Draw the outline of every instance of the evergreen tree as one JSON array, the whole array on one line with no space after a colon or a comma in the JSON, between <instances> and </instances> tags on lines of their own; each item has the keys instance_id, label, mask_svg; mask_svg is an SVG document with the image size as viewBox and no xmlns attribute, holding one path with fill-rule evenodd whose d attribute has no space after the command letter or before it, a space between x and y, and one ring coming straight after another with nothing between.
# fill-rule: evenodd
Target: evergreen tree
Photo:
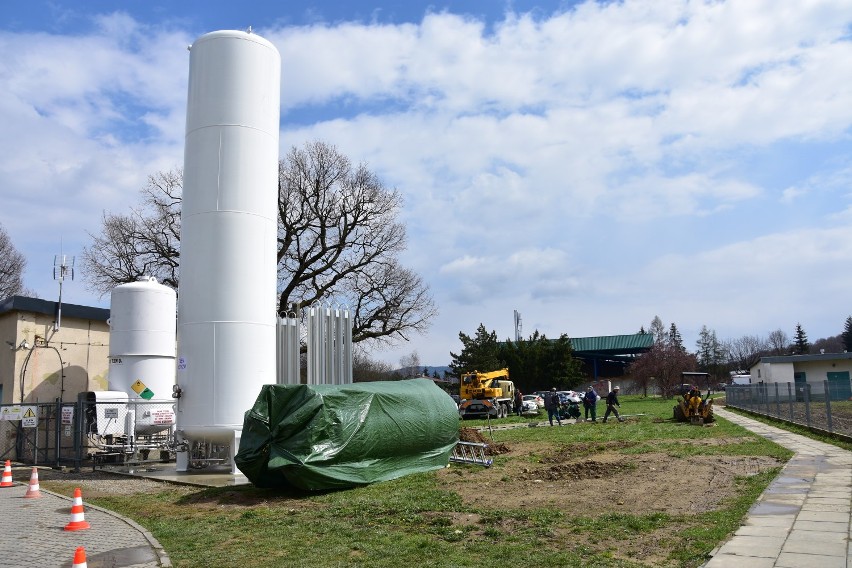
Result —
<instances>
[{"instance_id":1,"label":"evergreen tree","mask_svg":"<svg viewBox=\"0 0 852 568\"><path fill-rule=\"evenodd\" d=\"M499 351L501 360L505 361L510 371L510 377L517 386L526 392L534 390L545 390L555 386L567 389L577 386L583 378L581 362L573 357L573 349L569 338L564 334L554 341L536 331L527 339L516 342L508 340L500 344Z\"/></svg>"},{"instance_id":2,"label":"evergreen tree","mask_svg":"<svg viewBox=\"0 0 852 568\"><path fill-rule=\"evenodd\" d=\"M671 345L676 348L683 352L686 352L686 348L684 347L681 335L674 322L671 322L670 329L668 335L668 340Z\"/></svg>"},{"instance_id":3,"label":"evergreen tree","mask_svg":"<svg viewBox=\"0 0 852 568\"><path fill-rule=\"evenodd\" d=\"M459 331L459 338L463 346L460 354L450 353L452 360L450 364L451 372L454 377L460 378L462 374L474 371L487 372L497 370L506 366L504 361L500 357L496 332L488 332L482 323L480 324L473 338Z\"/></svg>"},{"instance_id":4,"label":"evergreen tree","mask_svg":"<svg viewBox=\"0 0 852 568\"><path fill-rule=\"evenodd\" d=\"M715 330L710 330L704 325L701 330L696 344L697 350L696 354L699 370L710 373L718 382L720 368L725 358L725 351L721 343L718 341Z\"/></svg>"},{"instance_id":5,"label":"evergreen tree","mask_svg":"<svg viewBox=\"0 0 852 568\"><path fill-rule=\"evenodd\" d=\"M847 352L852 352L852 315L846 318L844 330L841 336L844 348Z\"/></svg>"},{"instance_id":6,"label":"evergreen tree","mask_svg":"<svg viewBox=\"0 0 852 568\"><path fill-rule=\"evenodd\" d=\"M801 325L802 324L797 323L796 327L794 347L796 354L808 354L810 349L810 345L806 334Z\"/></svg>"}]
</instances>

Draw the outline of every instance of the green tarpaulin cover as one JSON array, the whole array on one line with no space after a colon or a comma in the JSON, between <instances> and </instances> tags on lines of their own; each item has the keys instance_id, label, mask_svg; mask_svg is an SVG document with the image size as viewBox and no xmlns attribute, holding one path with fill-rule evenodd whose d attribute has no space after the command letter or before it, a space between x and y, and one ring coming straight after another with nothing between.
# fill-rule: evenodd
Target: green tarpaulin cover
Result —
<instances>
[{"instance_id":1,"label":"green tarpaulin cover","mask_svg":"<svg viewBox=\"0 0 852 568\"><path fill-rule=\"evenodd\" d=\"M251 411L246 412L239 450L235 458L236 465L253 484L262 487L292 486L307 490L340 489L388 480L413 473L439 469L446 466L459 434L458 408L452 398L427 378L401 381L360 383L348 385L264 385Z\"/></svg>"}]
</instances>

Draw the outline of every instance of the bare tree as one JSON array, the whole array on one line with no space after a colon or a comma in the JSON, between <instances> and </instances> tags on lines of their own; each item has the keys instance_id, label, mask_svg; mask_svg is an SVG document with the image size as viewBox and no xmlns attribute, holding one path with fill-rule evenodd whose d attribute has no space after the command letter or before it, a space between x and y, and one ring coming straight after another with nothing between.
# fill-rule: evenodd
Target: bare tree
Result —
<instances>
[{"instance_id":1,"label":"bare tree","mask_svg":"<svg viewBox=\"0 0 852 568\"><path fill-rule=\"evenodd\" d=\"M629 369L629 374L634 380L634 384L644 389L647 395L647 387L653 383L657 386L661 395L666 398L670 398L676 395L682 380L682 372L696 371L697 361L695 356L686 352L677 346L666 343L655 344L648 352L639 356L631 365Z\"/></svg>"},{"instance_id":2,"label":"bare tree","mask_svg":"<svg viewBox=\"0 0 852 568\"><path fill-rule=\"evenodd\" d=\"M393 372L391 365L382 361L377 361L372 359L361 349L356 348L353 354L353 378L354 382L374 381L384 381L396 378Z\"/></svg>"},{"instance_id":3,"label":"bare tree","mask_svg":"<svg viewBox=\"0 0 852 568\"><path fill-rule=\"evenodd\" d=\"M23 274L26 264L26 258L15 247L5 229L0 224L0 300L19 294L24 292L23 278Z\"/></svg>"},{"instance_id":4,"label":"bare tree","mask_svg":"<svg viewBox=\"0 0 852 568\"><path fill-rule=\"evenodd\" d=\"M147 185L141 190L142 206L131 208L131 213L126 215L104 213L101 235L91 235L93 244L83 249L82 258L85 276L90 288L104 295L110 292L116 285L135 281L142 276L154 276L163 284L177 289L178 283L180 224L180 212L182 185L182 172L178 169L149 176Z\"/></svg>"},{"instance_id":5,"label":"bare tree","mask_svg":"<svg viewBox=\"0 0 852 568\"><path fill-rule=\"evenodd\" d=\"M278 245L278 309L283 315L294 304L308 305L319 302L347 305L353 312L353 342L371 341L393 343L398 339L407 340L410 333L425 331L437 311L428 287L417 273L400 265L397 256L405 249L406 239L405 227L397 221L402 199L396 189L388 189L363 163L356 167L334 147L320 142L313 142L300 149L294 147L279 164ZM180 217L182 176L179 170L152 175L143 193L143 204L128 215L105 214L101 233L82 254L89 287L105 295L117 284L135 281L139 276L151 275L173 288L178 288Z\"/></svg>"},{"instance_id":6,"label":"bare tree","mask_svg":"<svg viewBox=\"0 0 852 568\"><path fill-rule=\"evenodd\" d=\"M729 363L734 371L747 371L768 348L767 342L759 337L746 335L740 338L725 341L723 344L724 351L728 354Z\"/></svg>"},{"instance_id":7,"label":"bare tree","mask_svg":"<svg viewBox=\"0 0 852 568\"><path fill-rule=\"evenodd\" d=\"M407 332L423 332L437 312L427 286L417 274L399 265L396 257L406 246L405 227L396 220L402 203L398 191L387 188L363 163L354 168L349 159L332 146L319 142L313 142L300 149L294 147L281 162L279 170L279 228L278 233L279 311L286 310L291 303L309 303L337 298L354 308L353 333L354 340L407 338Z\"/></svg>"},{"instance_id":8,"label":"bare tree","mask_svg":"<svg viewBox=\"0 0 852 568\"><path fill-rule=\"evenodd\" d=\"M790 341L788 336L784 331L780 329L770 332L768 336L767 347L772 355L783 355L789 352L790 348Z\"/></svg>"},{"instance_id":9,"label":"bare tree","mask_svg":"<svg viewBox=\"0 0 852 568\"><path fill-rule=\"evenodd\" d=\"M421 368L420 357L416 350L400 358L401 373L405 377L413 377L419 375Z\"/></svg>"},{"instance_id":10,"label":"bare tree","mask_svg":"<svg viewBox=\"0 0 852 568\"><path fill-rule=\"evenodd\" d=\"M655 344L661 344L667 342L668 336L665 327L662 321L659 317L655 315L651 323L649 328L649 332L653 335Z\"/></svg>"}]
</instances>

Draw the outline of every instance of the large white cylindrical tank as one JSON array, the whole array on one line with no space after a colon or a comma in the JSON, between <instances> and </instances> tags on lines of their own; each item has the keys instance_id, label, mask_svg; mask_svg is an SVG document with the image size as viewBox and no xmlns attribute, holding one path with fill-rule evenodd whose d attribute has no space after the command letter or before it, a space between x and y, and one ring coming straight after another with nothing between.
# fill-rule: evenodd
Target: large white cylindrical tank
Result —
<instances>
[{"instance_id":1,"label":"large white cylindrical tank","mask_svg":"<svg viewBox=\"0 0 852 568\"><path fill-rule=\"evenodd\" d=\"M177 381L182 393L178 401L177 435L185 440L203 440L234 445L242 428L244 412L250 409L263 384L276 382L276 340L277 190L280 84L280 54L270 42L254 34L236 31L217 31L199 37L190 49L190 61L181 224L181 259L178 301L178 352Z\"/></svg>"},{"instance_id":2,"label":"large white cylindrical tank","mask_svg":"<svg viewBox=\"0 0 852 568\"><path fill-rule=\"evenodd\" d=\"M110 313L109 372L109 390L125 392L133 400L171 400L173 386L175 382L176 324L176 295L174 290L157 282L155 278L146 277L136 282L119 285L111 293Z\"/></svg>"}]
</instances>

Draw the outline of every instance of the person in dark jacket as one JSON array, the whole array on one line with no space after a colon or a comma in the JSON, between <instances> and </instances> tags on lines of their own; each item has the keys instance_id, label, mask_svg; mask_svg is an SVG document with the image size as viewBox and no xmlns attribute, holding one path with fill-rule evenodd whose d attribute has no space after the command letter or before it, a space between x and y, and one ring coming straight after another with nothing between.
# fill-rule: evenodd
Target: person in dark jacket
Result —
<instances>
[{"instance_id":1,"label":"person in dark jacket","mask_svg":"<svg viewBox=\"0 0 852 568\"><path fill-rule=\"evenodd\" d=\"M583 398L583 401L585 413L585 420L589 420L590 414L592 422L596 422L596 404L599 398L600 398L592 386L589 386Z\"/></svg>"},{"instance_id":2,"label":"person in dark jacket","mask_svg":"<svg viewBox=\"0 0 852 568\"><path fill-rule=\"evenodd\" d=\"M607 401L607 407L602 422L606 423L608 417L612 412L620 423L624 421L624 420L619 414L617 407L621 407L617 397L620 390L620 386L615 386L611 392L607 396L606 403Z\"/></svg>"},{"instance_id":3,"label":"person in dark jacket","mask_svg":"<svg viewBox=\"0 0 852 568\"><path fill-rule=\"evenodd\" d=\"M514 401L515 411L518 417L522 415L523 407L523 394L518 388L516 390Z\"/></svg>"},{"instance_id":4,"label":"person in dark jacket","mask_svg":"<svg viewBox=\"0 0 852 568\"><path fill-rule=\"evenodd\" d=\"M554 386L545 398L545 408L548 414L548 418L551 426L553 426L553 419L555 416L559 426L562 426L559 411L560 402L559 404L559 397Z\"/></svg>"}]
</instances>

